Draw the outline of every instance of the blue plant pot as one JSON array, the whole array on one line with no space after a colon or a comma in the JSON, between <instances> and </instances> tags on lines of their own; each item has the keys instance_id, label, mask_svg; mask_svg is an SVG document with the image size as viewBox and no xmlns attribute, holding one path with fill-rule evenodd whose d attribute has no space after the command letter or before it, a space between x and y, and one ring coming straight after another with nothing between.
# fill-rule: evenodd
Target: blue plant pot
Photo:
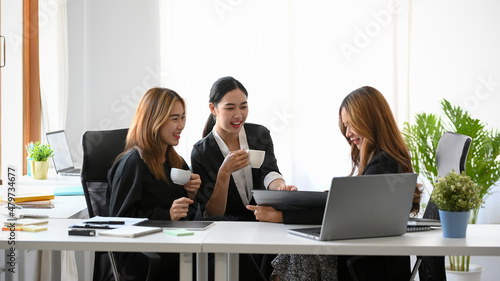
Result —
<instances>
[{"instance_id":1,"label":"blue plant pot","mask_svg":"<svg viewBox=\"0 0 500 281\"><path fill-rule=\"evenodd\" d=\"M458 212L451 212L439 210L439 212L443 233L443 237L448 238L465 238L466 236L467 227L469 219L470 211Z\"/></svg>"}]
</instances>

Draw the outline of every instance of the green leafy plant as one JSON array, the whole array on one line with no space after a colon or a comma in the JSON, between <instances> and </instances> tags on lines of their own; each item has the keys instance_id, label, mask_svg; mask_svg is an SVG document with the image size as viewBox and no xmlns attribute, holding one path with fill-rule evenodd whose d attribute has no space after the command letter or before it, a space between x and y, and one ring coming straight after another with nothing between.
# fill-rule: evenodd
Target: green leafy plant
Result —
<instances>
[{"instance_id":1,"label":"green leafy plant","mask_svg":"<svg viewBox=\"0 0 500 281\"><path fill-rule=\"evenodd\" d=\"M439 210L453 212L459 212L477 209L483 204L480 194L481 187L476 184L472 179L463 172L459 175L453 170L443 178L440 176L434 185L434 189L431 197L433 201L437 206ZM449 256L450 271L469 271L470 256Z\"/></svg>"},{"instance_id":2,"label":"green leafy plant","mask_svg":"<svg viewBox=\"0 0 500 281\"><path fill-rule=\"evenodd\" d=\"M416 114L415 119L415 124L405 123L402 132L406 143L409 148L411 154L413 167L416 173L424 177L432 184L437 181L437 171L435 155L436 149L439 141L444 132L449 131L470 136L472 141L467 158L465 172L480 188L480 196L483 202L491 194L491 190L500 178L500 133L491 129L487 129L485 124L478 119L473 118L470 114L459 106L454 106L444 98L441 103L445 118L443 120L439 115L422 113ZM480 206L472 210L470 223L476 223ZM426 187L424 182L424 187L430 195L431 191Z\"/></svg>"},{"instance_id":3,"label":"green leafy plant","mask_svg":"<svg viewBox=\"0 0 500 281\"><path fill-rule=\"evenodd\" d=\"M451 212L456 212L469 211L480 207L483 203L480 194L480 187L468 176L463 172L459 175L453 170L443 178L439 177L437 181L434 185L434 189L432 195L432 200L437 206L439 210Z\"/></svg>"},{"instance_id":4,"label":"green leafy plant","mask_svg":"<svg viewBox=\"0 0 500 281\"><path fill-rule=\"evenodd\" d=\"M426 178L431 184L436 182L438 173L436 165L435 153L439 141L444 132L449 131L470 136L472 141L467 158L465 174L479 187L479 196L483 203L491 192L491 190L500 178L500 133L491 129L487 129L485 124L479 120L474 118L466 111L459 106L453 106L444 98L441 103L445 118L442 120L440 116L433 114L420 113L415 115L415 124L405 123L402 132L406 143L411 153L413 167L416 173ZM450 265L454 270L469 271L470 256L449 256ZM469 222L473 224L477 222L478 215L481 204L471 210L471 214ZM430 194L432 193L423 183L426 191Z\"/></svg>"},{"instance_id":5,"label":"green leafy plant","mask_svg":"<svg viewBox=\"0 0 500 281\"><path fill-rule=\"evenodd\" d=\"M47 158L50 157L54 156L53 150L51 149L49 144L42 144L39 142L35 142L37 143L30 143L27 147L27 151L29 159L30 158L34 161L47 161Z\"/></svg>"}]
</instances>

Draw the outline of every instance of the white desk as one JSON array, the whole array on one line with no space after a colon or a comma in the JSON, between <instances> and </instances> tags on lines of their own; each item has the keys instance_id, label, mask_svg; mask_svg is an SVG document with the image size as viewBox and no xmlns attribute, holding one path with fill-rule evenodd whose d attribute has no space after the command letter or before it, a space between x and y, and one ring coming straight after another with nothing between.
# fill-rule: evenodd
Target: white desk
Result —
<instances>
[{"instance_id":1,"label":"white desk","mask_svg":"<svg viewBox=\"0 0 500 281\"><path fill-rule=\"evenodd\" d=\"M83 195L77 196L56 196L52 201L55 207L51 209L36 209L32 208L16 209L16 215L25 214L37 214L46 215L50 218L64 219L67 218L88 218L88 213L85 200ZM34 180L28 177L21 177L24 178L17 183L16 188L17 194L36 193L46 193L50 194L54 192L55 187L81 185L79 177L66 177L54 178L50 180ZM34 262L41 260L39 253L35 251L22 250L18 252L19 256L23 262L19 266L17 277L10 275L5 279L16 280L37 280L36 270L33 270L33 265L28 266L28 260ZM83 253L77 253L76 262L80 269L91 268L93 258L89 254ZM50 264L51 270L54 274L61 271L61 252L52 252L53 260ZM0 205L0 218L3 219L9 217L9 211L6 204ZM0 187L0 194L4 200L7 199L7 186L4 185ZM82 271L79 275L84 276L86 272ZM48 264L45 260L43 264ZM0 258L1 263L4 259Z\"/></svg>"},{"instance_id":2,"label":"white desk","mask_svg":"<svg viewBox=\"0 0 500 281\"><path fill-rule=\"evenodd\" d=\"M55 207L50 209L38 209L32 208L16 209L17 215L26 213L33 214L41 214L49 216L49 218L88 218L88 213L86 203L83 194L78 196L56 196L52 201ZM55 186L48 186L26 185L18 185L16 189L18 194L36 193L51 194L54 192ZM2 204L0 207L0 217L6 217L10 215L7 208L7 204ZM7 197L7 186L0 186L0 195L4 201Z\"/></svg>"},{"instance_id":3,"label":"white desk","mask_svg":"<svg viewBox=\"0 0 500 281\"><path fill-rule=\"evenodd\" d=\"M83 220L67 219L50 219L47 231L37 232L16 232L15 243L16 249L24 249L53 250L58 251L65 250L98 251L147 252L162 252L181 253L180 258L181 280L192 280L192 253L202 253L202 241L208 236L209 231L195 231L194 235L177 237L167 235L162 232L135 238L110 237L98 235L94 237L78 236L68 236L68 226L72 224L81 222ZM2 232L0 235L0 248L5 249L9 249L10 245L8 243L10 232ZM202 262L206 262L202 257Z\"/></svg>"},{"instance_id":4,"label":"white desk","mask_svg":"<svg viewBox=\"0 0 500 281\"><path fill-rule=\"evenodd\" d=\"M442 230L435 230L424 232L407 233L403 236L363 239L342 240L323 242L301 237L287 233L287 228L295 228L301 226L254 222L218 222L212 229L209 236L203 242L203 253L215 253L215 280L238 280L238 253L270 253L328 255L419 255L432 256L455 255L488 256L500 256L500 225L468 225L467 238L461 239L442 238Z\"/></svg>"},{"instance_id":5,"label":"white desk","mask_svg":"<svg viewBox=\"0 0 500 281\"><path fill-rule=\"evenodd\" d=\"M205 231L197 232L192 236L174 237L159 233L137 238L124 238L99 236L93 237L67 236L68 225L82 220L62 219L49 221L49 230L35 233L25 232L16 233L16 247L20 249L110 251L133 251L170 252L181 253L181 272L183 280L191 280L192 253L198 253L201 258L197 264L200 275L199 280L206 280L206 253L215 253L215 280L238 280L238 254L245 253L323 254L328 255L421 255L432 256L455 255L488 256L500 256L500 225L468 225L467 238L461 239L443 238L441 230L436 230L425 232L408 233L402 236L378 238L343 240L323 242L288 234L286 229L299 226L256 222L219 222ZM9 232L0 233L0 248L5 249L9 246L7 242Z\"/></svg>"},{"instance_id":6,"label":"white desk","mask_svg":"<svg viewBox=\"0 0 500 281\"><path fill-rule=\"evenodd\" d=\"M81 180L79 176L63 176L56 174L53 168L50 168L46 179L40 180L36 180L26 175L22 176L18 175L17 184L22 185L50 186L72 186L81 185Z\"/></svg>"}]
</instances>

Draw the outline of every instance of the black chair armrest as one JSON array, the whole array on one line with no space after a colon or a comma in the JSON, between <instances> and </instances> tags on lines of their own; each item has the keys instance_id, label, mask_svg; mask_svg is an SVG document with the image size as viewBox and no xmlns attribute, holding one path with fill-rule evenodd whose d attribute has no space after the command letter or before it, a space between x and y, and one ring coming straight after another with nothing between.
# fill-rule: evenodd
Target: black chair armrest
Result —
<instances>
[{"instance_id":1,"label":"black chair armrest","mask_svg":"<svg viewBox=\"0 0 500 281\"><path fill-rule=\"evenodd\" d=\"M159 254L158 253L150 252L140 252L143 254L149 259L148 274L146 280L151 280L156 276L159 271L161 262L161 258Z\"/></svg>"}]
</instances>

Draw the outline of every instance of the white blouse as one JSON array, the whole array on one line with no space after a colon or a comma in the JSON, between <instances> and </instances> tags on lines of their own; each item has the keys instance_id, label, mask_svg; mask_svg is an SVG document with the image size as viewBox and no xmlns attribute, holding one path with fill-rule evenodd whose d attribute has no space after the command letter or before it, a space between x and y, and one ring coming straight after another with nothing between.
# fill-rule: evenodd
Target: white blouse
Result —
<instances>
[{"instance_id":1,"label":"white blouse","mask_svg":"<svg viewBox=\"0 0 500 281\"><path fill-rule=\"evenodd\" d=\"M253 188L253 183L251 167L248 165L243 168L234 172L232 172L232 176L241 198L244 205L248 205L252 197L251 191ZM215 129L212 132L217 143L225 159L225 157L231 152L227 146ZM283 179L283 176L277 172L273 171L273 172L268 173L264 179L264 185L267 189L271 182L277 179ZM247 151L249 150L247 138L244 128L239 132L239 137L240 149L243 148Z\"/></svg>"}]
</instances>

